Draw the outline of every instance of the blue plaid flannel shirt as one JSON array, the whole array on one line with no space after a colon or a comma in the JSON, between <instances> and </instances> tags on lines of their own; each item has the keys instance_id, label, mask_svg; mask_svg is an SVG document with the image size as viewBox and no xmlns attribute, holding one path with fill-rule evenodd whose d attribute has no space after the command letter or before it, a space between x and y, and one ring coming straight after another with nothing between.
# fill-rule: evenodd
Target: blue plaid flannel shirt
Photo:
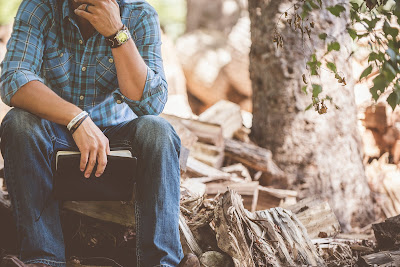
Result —
<instances>
[{"instance_id":1,"label":"blue plaid flannel shirt","mask_svg":"<svg viewBox=\"0 0 400 267\"><path fill-rule=\"evenodd\" d=\"M97 32L85 43L77 25L76 17L67 0L24 0L20 7L15 20L12 36L7 45L7 52L4 60L1 65L0 89L3 102L9 105L12 97L21 87L31 81L39 81L45 84L61 97L88 112L96 125L100 127L112 126L145 115L157 115L161 113L167 100L167 84L164 73L161 55L161 33L157 13L145 0L126 0L117 1L120 6L122 22L129 28L137 48L148 67L146 80L143 95L140 101L134 101L122 95L119 89L116 70L110 47L106 45L104 37Z\"/></svg>"}]
</instances>

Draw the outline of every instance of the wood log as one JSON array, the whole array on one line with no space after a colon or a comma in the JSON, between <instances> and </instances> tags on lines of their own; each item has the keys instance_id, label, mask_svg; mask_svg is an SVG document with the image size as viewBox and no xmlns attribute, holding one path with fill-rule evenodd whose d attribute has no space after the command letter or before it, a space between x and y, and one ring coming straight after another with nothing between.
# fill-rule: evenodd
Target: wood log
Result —
<instances>
[{"instance_id":1,"label":"wood log","mask_svg":"<svg viewBox=\"0 0 400 267\"><path fill-rule=\"evenodd\" d=\"M221 125L222 130L224 138L232 138L235 132L239 130L242 126L242 118L240 106L236 104L225 100L221 100L209 108L199 116L199 120L202 121Z\"/></svg>"},{"instance_id":2,"label":"wood log","mask_svg":"<svg viewBox=\"0 0 400 267\"><path fill-rule=\"evenodd\" d=\"M365 117L363 121L364 126L367 128L371 129L375 129L382 135L386 132L388 125L386 110L386 104L382 103L378 103L378 104L371 106L367 107L366 111L365 112Z\"/></svg>"},{"instance_id":3,"label":"wood log","mask_svg":"<svg viewBox=\"0 0 400 267\"><path fill-rule=\"evenodd\" d=\"M307 230L308 234L311 238L326 237L331 237L337 235L341 230L339 222L328 203L314 198L308 198L301 201L294 205L284 207L292 211L303 224Z\"/></svg>"},{"instance_id":4,"label":"wood log","mask_svg":"<svg viewBox=\"0 0 400 267\"><path fill-rule=\"evenodd\" d=\"M224 160L224 147L218 147L213 145L205 144L200 142L196 142L193 146L190 152L190 155L196 159L208 165L217 169L219 169L222 167Z\"/></svg>"},{"instance_id":5,"label":"wood log","mask_svg":"<svg viewBox=\"0 0 400 267\"><path fill-rule=\"evenodd\" d=\"M379 160L373 160L370 164L366 165L366 173L370 189L374 192L373 196L379 207L380 207L383 214L386 218L392 217L398 215L400 212L400 173L397 166L393 164L389 164L389 153L384 153Z\"/></svg>"},{"instance_id":6,"label":"wood log","mask_svg":"<svg viewBox=\"0 0 400 267\"><path fill-rule=\"evenodd\" d=\"M229 79L230 84L241 94L251 99L252 93L252 85L250 77L249 67L250 63L249 56L251 43L250 26L250 18L246 15L240 18L237 23L233 28L231 32L228 37L228 45L231 50L232 60L225 66L223 70Z\"/></svg>"},{"instance_id":7,"label":"wood log","mask_svg":"<svg viewBox=\"0 0 400 267\"><path fill-rule=\"evenodd\" d=\"M220 200L215 211L215 228L217 235L217 239L220 249L232 257L236 267L271 266L296 266L301 265L322 266L326 266L324 262L319 256L314 246L308 236L306 229L292 212L279 208L251 213L244 209L240 196L233 191L229 189Z\"/></svg>"},{"instance_id":8,"label":"wood log","mask_svg":"<svg viewBox=\"0 0 400 267\"><path fill-rule=\"evenodd\" d=\"M400 251L382 251L377 253L361 256L360 262L360 266L368 266L373 267L377 266L384 267L399 267L400 265Z\"/></svg>"},{"instance_id":9,"label":"wood log","mask_svg":"<svg viewBox=\"0 0 400 267\"><path fill-rule=\"evenodd\" d=\"M397 216L389 218L383 222L382 223L374 224L372 226L374 233L376 239L379 247L385 249L389 249L394 247L400 245L400 215Z\"/></svg>"},{"instance_id":10,"label":"wood log","mask_svg":"<svg viewBox=\"0 0 400 267\"><path fill-rule=\"evenodd\" d=\"M190 156L189 156L187 164L187 174L191 177L211 177L215 179L223 178L227 179L231 178L231 175L227 173L223 172L204 163Z\"/></svg>"},{"instance_id":11,"label":"wood log","mask_svg":"<svg viewBox=\"0 0 400 267\"><path fill-rule=\"evenodd\" d=\"M240 162L246 166L255 170L261 171L279 179L283 179L284 175L283 171L276 165L272 159L272 154L269 150L259 147L255 145L234 140L225 139L225 156L234 160Z\"/></svg>"},{"instance_id":12,"label":"wood log","mask_svg":"<svg viewBox=\"0 0 400 267\"><path fill-rule=\"evenodd\" d=\"M181 243L183 240L183 245L182 243L183 248L188 248L183 250L185 251L186 249L186 254L189 252L194 254L199 257L201 256L203 252L199 245L198 244L192 232L186 223L185 219L181 213L179 219L179 224L181 236Z\"/></svg>"},{"instance_id":13,"label":"wood log","mask_svg":"<svg viewBox=\"0 0 400 267\"><path fill-rule=\"evenodd\" d=\"M208 251L204 253L203 253L200 258L200 262L202 267L232 267L234 266L232 260L232 258L225 254L215 251Z\"/></svg>"},{"instance_id":14,"label":"wood log","mask_svg":"<svg viewBox=\"0 0 400 267\"><path fill-rule=\"evenodd\" d=\"M264 210L276 207L278 207L284 204L288 205L288 203L293 204L297 203L296 202L296 198L298 194L296 191L289 190L277 189L269 187L259 186L258 199L256 210Z\"/></svg>"},{"instance_id":15,"label":"wood log","mask_svg":"<svg viewBox=\"0 0 400 267\"><path fill-rule=\"evenodd\" d=\"M215 196L219 194L224 194L228 190L233 190L240 195L243 199L243 203L244 207L252 212L256 210L258 199L259 191L258 193L258 188L259 182L246 182L236 183L229 181L218 183L206 183L206 194L211 197Z\"/></svg>"},{"instance_id":16,"label":"wood log","mask_svg":"<svg viewBox=\"0 0 400 267\"><path fill-rule=\"evenodd\" d=\"M222 68L231 60L231 56L226 46L226 39L219 32L215 31L198 30L181 36L176 42L176 46L185 75L187 81L188 91L205 104L209 106L222 99L227 99L227 94L231 86L227 77L222 72Z\"/></svg>"},{"instance_id":17,"label":"wood log","mask_svg":"<svg viewBox=\"0 0 400 267\"><path fill-rule=\"evenodd\" d=\"M241 178L245 181L247 182L251 182L252 180L251 176L248 169L242 164L240 163L236 163L238 164L235 164L221 168L221 170L227 173L229 173L239 178Z\"/></svg>"},{"instance_id":18,"label":"wood log","mask_svg":"<svg viewBox=\"0 0 400 267\"><path fill-rule=\"evenodd\" d=\"M222 130L221 126L216 124L198 121L198 120L189 119L185 119L170 115L163 114L160 116L166 119L166 120L171 121L177 120L194 134L198 137L198 141L206 144L210 144L214 145L218 147L224 147L224 139L222 134Z\"/></svg>"}]
</instances>

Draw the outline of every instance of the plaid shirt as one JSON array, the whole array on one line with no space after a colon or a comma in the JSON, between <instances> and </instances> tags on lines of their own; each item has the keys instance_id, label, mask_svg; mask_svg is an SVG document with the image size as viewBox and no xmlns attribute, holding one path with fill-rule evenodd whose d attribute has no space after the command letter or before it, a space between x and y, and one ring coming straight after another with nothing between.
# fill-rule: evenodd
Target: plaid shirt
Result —
<instances>
[{"instance_id":1,"label":"plaid shirt","mask_svg":"<svg viewBox=\"0 0 400 267\"><path fill-rule=\"evenodd\" d=\"M12 36L7 45L7 53L1 66L2 70L0 81L1 97L4 103L10 106L10 100L19 88L31 81L39 81L45 84L61 97L88 112L95 124L101 127L111 126L145 115L157 115L161 113L167 100L167 84L164 73L161 55L161 36L157 12L144 0L119 0L122 22L127 26L138 49L147 66L147 76L143 94L141 101L133 101L122 95L119 89L116 70L110 47L106 45L104 37L97 32L85 43L77 25L76 17L67 0L23 0L15 20Z\"/></svg>"}]
</instances>

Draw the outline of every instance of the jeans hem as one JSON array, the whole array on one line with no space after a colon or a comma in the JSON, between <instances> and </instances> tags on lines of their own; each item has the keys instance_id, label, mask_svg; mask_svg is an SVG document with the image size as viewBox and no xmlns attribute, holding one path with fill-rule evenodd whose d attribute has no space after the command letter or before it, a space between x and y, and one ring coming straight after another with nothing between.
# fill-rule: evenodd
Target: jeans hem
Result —
<instances>
[{"instance_id":1,"label":"jeans hem","mask_svg":"<svg viewBox=\"0 0 400 267\"><path fill-rule=\"evenodd\" d=\"M45 259L41 258L42 259L34 259L26 261L23 262L26 264L40 263L43 264L48 265L54 267L64 267L66 266L66 262L64 261L57 261Z\"/></svg>"}]
</instances>

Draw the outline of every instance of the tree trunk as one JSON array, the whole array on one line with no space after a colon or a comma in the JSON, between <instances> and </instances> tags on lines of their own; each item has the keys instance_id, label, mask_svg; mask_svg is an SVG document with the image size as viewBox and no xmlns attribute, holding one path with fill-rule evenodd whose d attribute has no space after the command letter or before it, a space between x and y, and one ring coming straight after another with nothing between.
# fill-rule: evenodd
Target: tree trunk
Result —
<instances>
[{"instance_id":1,"label":"tree trunk","mask_svg":"<svg viewBox=\"0 0 400 267\"><path fill-rule=\"evenodd\" d=\"M328 114L320 115L312 109L308 111L304 110L311 102L311 95L305 95L301 90L303 85L302 74L306 72L305 63L311 57L307 47L303 49L301 31L295 31L282 21L277 26L284 39L284 48L277 48L273 42L275 26L281 14L297 2L288 0L272 1L249 0L249 10L251 19L252 45L250 56L250 70L253 87L253 112L254 116L252 138L260 145L271 150L278 165L287 175L290 187L299 191L301 197L315 195L328 200L345 230L350 230L351 226L364 224L373 219L371 215L372 203L362 161L361 140L357 129L356 108L354 99L353 84L350 65L348 59L351 50L350 46L351 42L345 33L347 16L346 12L342 13L341 18L337 18L327 13L325 8L310 15L310 21L314 21L315 27L311 36L311 49L315 49L319 58L326 51L325 44L317 38L319 33L327 33L329 42L330 36L336 37L341 46L341 51L328 56L330 61L335 60L339 72L345 75L348 85L344 86L339 84L331 72L320 69L320 78L314 78L313 82L321 84L323 88L323 93L331 96L340 109L328 105ZM288 11L288 17L296 12L293 8ZM329 1L329 5L335 5L338 1ZM310 45L306 33L304 40Z\"/></svg>"}]
</instances>

